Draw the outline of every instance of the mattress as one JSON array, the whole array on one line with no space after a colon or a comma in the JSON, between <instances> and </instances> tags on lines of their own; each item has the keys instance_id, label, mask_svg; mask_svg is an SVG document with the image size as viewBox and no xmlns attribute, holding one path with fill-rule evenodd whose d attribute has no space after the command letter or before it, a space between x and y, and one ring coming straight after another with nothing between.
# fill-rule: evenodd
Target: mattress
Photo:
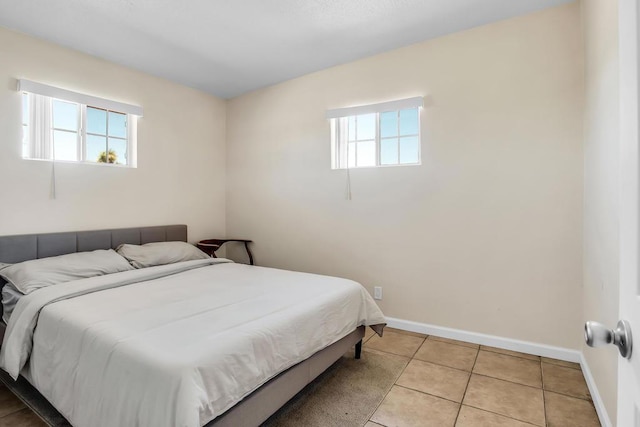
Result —
<instances>
[{"instance_id":1,"label":"mattress","mask_svg":"<svg viewBox=\"0 0 640 427\"><path fill-rule=\"evenodd\" d=\"M201 426L214 419L273 377L347 335L360 325L384 324L384 316L361 284L345 279L237 264L221 259L207 259L107 275L52 286L22 297L11 316L0 354L0 366L14 377L27 368L33 385L75 426Z\"/></svg>"}]
</instances>

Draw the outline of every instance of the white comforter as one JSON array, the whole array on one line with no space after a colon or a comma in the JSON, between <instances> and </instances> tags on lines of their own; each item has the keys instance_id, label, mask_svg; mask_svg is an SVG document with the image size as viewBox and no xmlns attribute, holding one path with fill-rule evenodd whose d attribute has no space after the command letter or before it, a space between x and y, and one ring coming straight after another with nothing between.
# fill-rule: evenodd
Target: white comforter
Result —
<instances>
[{"instance_id":1,"label":"white comforter","mask_svg":"<svg viewBox=\"0 0 640 427\"><path fill-rule=\"evenodd\" d=\"M384 317L366 290L359 284L345 279L230 263L218 258L144 269L75 281L38 290L20 299L10 320L0 354L0 365L15 379L28 362L32 382L75 427L108 426L199 427L218 416L275 375L350 333L358 326L385 323Z\"/></svg>"}]
</instances>

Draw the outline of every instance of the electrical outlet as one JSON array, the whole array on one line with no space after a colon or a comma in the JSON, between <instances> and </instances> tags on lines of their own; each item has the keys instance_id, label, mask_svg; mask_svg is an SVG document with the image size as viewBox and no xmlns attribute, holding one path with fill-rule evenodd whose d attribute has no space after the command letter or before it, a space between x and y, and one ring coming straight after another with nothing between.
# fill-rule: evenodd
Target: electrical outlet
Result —
<instances>
[{"instance_id":1,"label":"electrical outlet","mask_svg":"<svg viewBox=\"0 0 640 427\"><path fill-rule=\"evenodd\" d=\"M382 292L382 287L374 287L374 299L378 300L382 300L383 290Z\"/></svg>"}]
</instances>

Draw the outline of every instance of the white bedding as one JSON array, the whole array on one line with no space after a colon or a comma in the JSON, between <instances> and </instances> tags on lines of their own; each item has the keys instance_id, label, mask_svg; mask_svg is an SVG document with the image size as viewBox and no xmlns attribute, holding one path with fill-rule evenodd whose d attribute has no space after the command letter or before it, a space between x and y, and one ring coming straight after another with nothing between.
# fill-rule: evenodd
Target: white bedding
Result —
<instances>
[{"instance_id":1,"label":"white bedding","mask_svg":"<svg viewBox=\"0 0 640 427\"><path fill-rule=\"evenodd\" d=\"M345 279L230 263L220 259L207 259L120 273L75 281L39 290L20 299L11 317L0 354L0 366L15 378L27 363L32 383L75 426L116 426L191 427L202 426L222 413L274 376L350 333L358 326L385 323L384 317L366 290L360 284Z\"/></svg>"}]
</instances>

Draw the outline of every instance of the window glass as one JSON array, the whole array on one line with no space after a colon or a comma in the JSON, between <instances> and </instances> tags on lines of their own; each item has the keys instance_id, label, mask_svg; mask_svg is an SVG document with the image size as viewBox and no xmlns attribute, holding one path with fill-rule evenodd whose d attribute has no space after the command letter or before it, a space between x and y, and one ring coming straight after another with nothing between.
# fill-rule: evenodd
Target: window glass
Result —
<instances>
[{"instance_id":1,"label":"window glass","mask_svg":"<svg viewBox=\"0 0 640 427\"><path fill-rule=\"evenodd\" d=\"M59 130L53 130L53 144L54 158L57 160L76 161L78 160L77 139L77 133Z\"/></svg>"},{"instance_id":2,"label":"window glass","mask_svg":"<svg viewBox=\"0 0 640 427\"><path fill-rule=\"evenodd\" d=\"M347 118L348 122L348 141L355 141L356 139L356 118L354 115L353 117L349 117Z\"/></svg>"},{"instance_id":3,"label":"window glass","mask_svg":"<svg viewBox=\"0 0 640 427\"><path fill-rule=\"evenodd\" d=\"M414 109L400 110L400 135L418 135L418 112L417 108Z\"/></svg>"},{"instance_id":4,"label":"window glass","mask_svg":"<svg viewBox=\"0 0 640 427\"><path fill-rule=\"evenodd\" d=\"M108 124L108 135L113 137L126 138L127 133L126 130L126 114L114 112L109 111Z\"/></svg>"},{"instance_id":5,"label":"window glass","mask_svg":"<svg viewBox=\"0 0 640 427\"><path fill-rule=\"evenodd\" d=\"M415 135L411 137L404 137L400 138L400 163L405 164L418 163L419 157L419 148L418 139Z\"/></svg>"},{"instance_id":6,"label":"window glass","mask_svg":"<svg viewBox=\"0 0 640 427\"><path fill-rule=\"evenodd\" d=\"M87 132L93 134L106 135L107 116L107 112L105 110L99 109L92 107L87 107Z\"/></svg>"},{"instance_id":7,"label":"window glass","mask_svg":"<svg viewBox=\"0 0 640 427\"><path fill-rule=\"evenodd\" d=\"M361 141L366 140L374 139L376 132L376 114L357 115L357 140Z\"/></svg>"},{"instance_id":8,"label":"window glass","mask_svg":"<svg viewBox=\"0 0 640 427\"><path fill-rule=\"evenodd\" d=\"M61 129L74 131L78 131L79 106L78 104L52 99L53 121L53 128L57 129Z\"/></svg>"},{"instance_id":9,"label":"window glass","mask_svg":"<svg viewBox=\"0 0 640 427\"><path fill-rule=\"evenodd\" d=\"M129 165L128 159L130 146L128 126L130 118L128 114L28 93L22 93L23 132L22 151L23 158L37 158L96 163L100 162L124 165ZM36 124L43 132L32 133L29 128ZM32 108L32 101L38 108Z\"/></svg>"},{"instance_id":10,"label":"window glass","mask_svg":"<svg viewBox=\"0 0 640 427\"><path fill-rule=\"evenodd\" d=\"M376 166L376 146L375 141L366 141L362 142L357 142L357 166L361 167L368 166Z\"/></svg>"},{"instance_id":11,"label":"window glass","mask_svg":"<svg viewBox=\"0 0 640 427\"><path fill-rule=\"evenodd\" d=\"M115 138L109 138L109 144L108 142L109 150L109 155L113 157L113 163L120 164L127 164L127 160L126 156L127 152L127 147L126 140Z\"/></svg>"},{"instance_id":12,"label":"window glass","mask_svg":"<svg viewBox=\"0 0 640 427\"><path fill-rule=\"evenodd\" d=\"M350 116L335 119L333 128L335 132L333 136L334 153L333 168L381 166L412 164L420 164L420 120L419 107L401 109L400 110Z\"/></svg>"},{"instance_id":13,"label":"window glass","mask_svg":"<svg viewBox=\"0 0 640 427\"><path fill-rule=\"evenodd\" d=\"M392 112L385 112L380 114L380 135L382 138L389 137L398 136L398 114L396 110Z\"/></svg>"},{"instance_id":14,"label":"window glass","mask_svg":"<svg viewBox=\"0 0 640 427\"><path fill-rule=\"evenodd\" d=\"M396 137L391 139L381 139L380 161L381 165L391 165L398 164L399 160L398 155L398 141Z\"/></svg>"},{"instance_id":15,"label":"window glass","mask_svg":"<svg viewBox=\"0 0 640 427\"><path fill-rule=\"evenodd\" d=\"M102 136L92 135L87 135L86 154L86 161L93 162L99 162L100 158L106 151L106 137Z\"/></svg>"},{"instance_id":16,"label":"window glass","mask_svg":"<svg viewBox=\"0 0 640 427\"><path fill-rule=\"evenodd\" d=\"M351 141L348 145L347 149L348 153L348 166L351 167L355 167L356 165L356 143L351 143Z\"/></svg>"}]
</instances>

